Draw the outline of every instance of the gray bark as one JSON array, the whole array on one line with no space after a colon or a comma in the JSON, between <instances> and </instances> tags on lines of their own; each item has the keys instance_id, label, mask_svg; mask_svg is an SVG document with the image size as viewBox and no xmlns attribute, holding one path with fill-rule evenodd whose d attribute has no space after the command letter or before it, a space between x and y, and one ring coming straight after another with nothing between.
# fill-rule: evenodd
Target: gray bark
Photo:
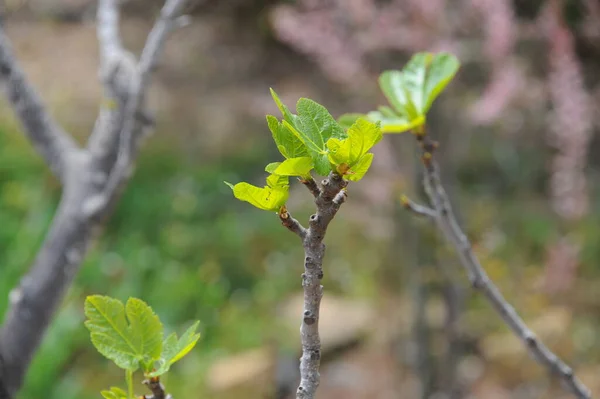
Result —
<instances>
[{"instance_id":1,"label":"gray bark","mask_svg":"<svg viewBox=\"0 0 600 399\"><path fill-rule=\"evenodd\" d=\"M305 228L285 210L279 214L282 224L301 238L305 254L304 265L304 272L302 276L302 284L304 291L304 307L301 326L302 357L300 359L300 374L301 380L296 395L296 399L314 399L320 380L319 370L321 355L321 345L318 326L319 322L320 304L323 294L323 287L320 282L323 277L323 260L325 253L325 247L323 241L329 224L346 198L346 190L347 182L339 175L331 172L327 179L323 180L320 188L312 179L303 182L315 197L317 212L309 217L309 229Z\"/></svg>"},{"instance_id":2,"label":"gray bark","mask_svg":"<svg viewBox=\"0 0 600 399\"><path fill-rule=\"evenodd\" d=\"M118 27L118 10L115 0L101 0L98 9L98 35L101 47L101 74L105 88L106 98L87 147L81 148L53 121L16 61L8 40L0 24L0 83L5 87L9 100L27 135L63 185L63 193L50 229L30 270L10 293L10 305L0 331L0 398L13 398L21 386L30 363L51 321L80 266L95 234L118 200L123 185L128 179L135 158L138 141L148 124L145 115L144 97L147 90L150 74L163 47L166 36L181 13L186 0L167 0L159 19L150 33L139 63L120 46Z\"/></svg>"},{"instance_id":3,"label":"gray bark","mask_svg":"<svg viewBox=\"0 0 600 399\"><path fill-rule=\"evenodd\" d=\"M457 253L461 262L467 273L473 288L481 292L510 329L523 343L535 360L547 368L562 384L564 388L580 399L587 399L591 398L590 390L575 376L572 369L538 339L503 296L495 285L490 279L474 253L470 242L460 227L458 223L445 190L442 185L437 164L432 156L438 144L430 140L428 136L417 136L423 151L422 159L425 173L424 184L432 205L433 209L421 206L417 206L405 197L403 201L406 208L414 211L421 216L428 216L432 214L438 228ZM428 209L424 213L422 209Z\"/></svg>"}]
</instances>

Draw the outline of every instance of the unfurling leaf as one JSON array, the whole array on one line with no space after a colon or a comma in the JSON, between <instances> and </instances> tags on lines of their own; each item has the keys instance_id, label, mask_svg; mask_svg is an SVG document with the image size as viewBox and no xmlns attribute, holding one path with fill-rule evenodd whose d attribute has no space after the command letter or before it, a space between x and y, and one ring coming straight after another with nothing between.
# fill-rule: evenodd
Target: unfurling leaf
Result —
<instances>
[{"instance_id":1,"label":"unfurling leaf","mask_svg":"<svg viewBox=\"0 0 600 399\"><path fill-rule=\"evenodd\" d=\"M290 112L288 108L282 102L274 90L271 87L270 91L273 99L281 113L285 121L286 121L292 125L295 126L297 122L298 117Z\"/></svg>"},{"instance_id":2,"label":"unfurling leaf","mask_svg":"<svg viewBox=\"0 0 600 399\"><path fill-rule=\"evenodd\" d=\"M326 176L331 170L331 166L327 158L327 151L323 142L322 137L318 137L315 142L309 135L302 133L284 121L283 124L302 140L306 147L310 156L313 160L315 170L319 175Z\"/></svg>"},{"instance_id":3,"label":"unfurling leaf","mask_svg":"<svg viewBox=\"0 0 600 399\"><path fill-rule=\"evenodd\" d=\"M186 330L186 331L178 341L175 333L170 334L165 340L163 344L163 351L156 370L146 375L153 377L159 376L167 372L170 368L170 366L182 358L193 349L201 335L196 332L199 322L197 322Z\"/></svg>"},{"instance_id":4,"label":"unfurling leaf","mask_svg":"<svg viewBox=\"0 0 600 399\"><path fill-rule=\"evenodd\" d=\"M297 104L296 109L301 123L302 131L306 137L321 145L318 147L324 149L324 144L330 138L345 138L346 135L344 130L331 115L326 108L312 100L305 98L300 98Z\"/></svg>"},{"instance_id":5,"label":"unfurling leaf","mask_svg":"<svg viewBox=\"0 0 600 399\"><path fill-rule=\"evenodd\" d=\"M276 117L268 114L267 119L268 126L279 151L286 158L293 158L307 155L307 150L305 145L299 137L283 124L278 121Z\"/></svg>"},{"instance_id":6,"label":"unfurling leaf","mask_svg":"<svg viewBox=\"0 0 600 399\"><path fill-rule=\"evenodd\" d=\"M426 115L434 101L458 71L459 65L457 58L450 54L444 53L435 54L429 53L418 53L411 58L402 71L385 71L380 75L379 82L381 89L394 109L391 113L380 109L378 114L374 112L369 115L370 120L378 120L382 122L384 132L400 132L417 127L425 123Z\"/></svg>"},{"instance_id":7,"label":"unfurling leaf","mask_svg":"<svg viewBox=\"0 0 600 399\"><path fill-rule=\"evenodd\" d=\"M287 189L289 185L289 180L288 176L279 175L275 174L272 174L267 177L266 181L268 186L272 188L285 189Z\"/></svg>"},{"instance_id":8,"label":"unfurling leaf","mask_svg":"<svg viewBox=\"0 0 600 399\"><path fill-rule=\"evenodd\" d=\"M381 140L382 136L381 130L378 124L370 122L360 117L348 130L348 138L341 140L334 138L330 139L327 143L329 151L328 157L330 162L336 166L339 173L343 174L349 180L357 181L361 179L368 169L372 161L372 154L367 153L375 144Z\"/></svg>"},{"instance_id":9,"label":"unfurling leaf","mask_svg":"<svg viewBox=\"0 0 600 399\"><path fill-rule=\"evenodd\" d=\"M350 170L351 173L346 176L347 179L351 181L358 181L362 179L370 167L373 160L373 153L365 153L359 160Z\"/></svg>"},{"instance_id":10,"label":"unfurling leaf","mask_svg":"<svg viewBox=\"0 0 600 399\"><path fill-rule=\"evenodd\" d=\"M347 135L344 129L331 115L325 107L307 98L302 98L297 102L296 111L298 115L294 115L281 101L275 92L271 89L272 96L283 116L283 121L279 122L274 116L267 116L267 121L278 149L286 159L310 157L315 171L320 175L325 176L333 170L329 161L326 143L330 138L345 139ZM290 170L285 165L279 172L275 172L274 168L270 166L268 170L271 173L279 173L289 175L297 175L302 172L296 169Z\"/></svg>"},{"instance_id":11,"label":"unfurling leaf","mask_svg":"<svg viewBox=\"0 0 600 399\"><path fill-rule=\"evenodd\" d=\"M314 166L312 157L299 157L297 158L290 158L281 163L272 173L276 175L283 176L298 176L305 177L310 176L310 172Z\"/></svg>"},{"instance_id":12,"label":"unfurling leaf","mask_svg":"<svg viewBox=\"0 0 600 399\"><path fill-rule=\"evenodd\" d=\"M243 182L234 185L224 182L232 188L235 197L240 200L245 201L260 209L270 211L278 211L287 201L289 194L289 185L278 185L282 182L282 178L287 179L287 177L272 175L267 179L268 185L262 188Z\"/></svg>"},{"instance_id":13,"label":"unfurling leaf","mask_svg":"<svg viewBox=\"0 0 600 399\"><path fill-rule=\"evenodd\" d=\"M141 364L146 370L159 358L162 351L163 329L161 322L148 305L136 298L130 298L124 307L121 301L108 297L96 295L85 298L85 314L88 319L85 323L86 327L90 330L92 342L100 353L122 368L133 371L137 370Z\"/></svg>"},{"instance_id":14,"label":"unfurling leaf","mask_svg":"<svg viewBox=\"0 0 600 399\"><path fill-rule=\"evenodd\" d=\"M406 86L404 77L401 71L393 70L382 72L379 78L379 84L381 89L390 103L393 107L395 111L408 120L413 120L418 116L416 108L411 98Z\"/></svg>"},{"instance_id":15,"label":"unfurling leaf","mask_svg":"<svg viewBox=\"0 0 600 399\"><path fill-rule=\"evenodd\" d=\"M274 163L270 163L265 167L265 171L269 173L274 173L274 172L281 163L282 162L272 162Z\"/></svg>"},{"instance_id":16,"label":"unfurling leaf","mask_svg":"<svg viewBox=\"0 0 600 399\"><path fill-rule=\"evenodd\" d=\"M378 111L373 111L368 113L368 119L374 122L381 122L381 129L382 133L402 133L410 130L423 124L425 120L424 116L420 116L415 119L411 121L404 117L396 115L390 117L385 115Z\"/></svg>"},{"instance_id":17,"label":"unfurling leaf","mask_svg":"<svg viewBox=\"0 0 600 399\"><path fill-rule=\"evenodd\" d=\"M434 56L429 66L428 78L425 83L425 113L429 110L433 102L450 82L457 72L460 66L460 63L454 55L446 53L441 53Z\"/></svg>"}]
</instances>

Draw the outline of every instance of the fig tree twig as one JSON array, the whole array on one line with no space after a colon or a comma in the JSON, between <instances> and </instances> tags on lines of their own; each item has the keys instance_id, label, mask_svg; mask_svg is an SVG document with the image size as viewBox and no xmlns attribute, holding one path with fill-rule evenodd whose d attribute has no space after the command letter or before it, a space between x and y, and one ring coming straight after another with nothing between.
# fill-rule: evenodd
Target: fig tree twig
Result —
<instances>
[{"instance_id":1,"label":"fig tree twig","mask_svg":"<svg viewBox=\"0 0 600 399\"><path fill-rule=\"evenodd\" d=\"M300 368L301 380L296 395L296 399L313 399L320 382L319 370L321 355L321 345L318 327L319 322L320 304L323 293L323 288L320 282L323 277L322 265L326 246L322 243L329 224L346 198L346 190L347 182L338 174L331 172L327 178L322 181L320 189L316 184L306 184L312 194L318 193L315 199L317 212L309 217L309 229L305 228L284 209L279 213L282 224L301 238L305 253L304 266L304 272L302 276L302 284L304 291L304 306L301 327L302 356L300 360Z\"/></svg>"},{"instance_id":2,"label":"fig tree twig","mask_svg":"<svg viewBox=\"0 0 600 399\"><path fill-rule=\"evenodd\" d=\"M474 253L471 244L459 225L457 221L445 190L441 182L438 167L433 156L437 144L424 135L417 135L422 149L422 159L425 171L424 185L435 212L435 223L446 239L455 249L463 266L466 270L473 288L481 292L505 323L524 344L534 358L558 378L564 387L578 398L583 399L591 398L590 390L575 376L573 370L539 340L503 296L495 285L490 279Z\"/></svg>"}]
</instances>

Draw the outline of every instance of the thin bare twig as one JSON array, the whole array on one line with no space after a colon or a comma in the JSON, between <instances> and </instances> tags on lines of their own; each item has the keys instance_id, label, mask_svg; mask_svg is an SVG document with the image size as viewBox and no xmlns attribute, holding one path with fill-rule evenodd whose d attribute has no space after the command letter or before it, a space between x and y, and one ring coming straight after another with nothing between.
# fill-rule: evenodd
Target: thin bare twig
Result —
<instances>
[{"instance_id":1,"label":"thin bare twig","mask_svg":"<svg viewBox=\"0 0 600 399\"><path fill-rule=\"evenodd\" d=\"M435 220L438 227L448 241L455 249L459 256L461 262L468 274L473 287L480 291L513 332L524 344L535 359L560 379L564 387L578 398L583 399L591 398L590 390L575 376L572 368L567 365L538 339L503 296L495 285L490 279L474 253L471 244L459 225L457 221L446 193L441 182L437 165L433 157L433 151L437 146L426 136L420 138L423 151L423 161L425 168L425 187L428 195L436 212Z\"/></svg>"},{"instance_id":2,"label":"thin bare twig","mask_svg":"<svg viewBox=\"0 0 600 399\"><path fill-rule=\"evenodd\" d=\"M0 20L0 86L4 86L8 99L27 135L37 151L43 157L54 174L62 181L66 181L66 172L69 153L78 149L75 142L54 120L46 109L39 96L29 82L14 56L10 43L3 30L3 24Z\"/></svg>"},{"instance_id":3,"label":"thin bare twig","mask_svg":"<svg viewBox=\"0 0 600 399\"><path fill-rule=\"evenodd\" d=\"M280 214L280 218L284 226L301 237L305 253L304 266L304 272L302 276L302 284L304 291L304 307L300 331L302 346L302 356L300 360L300 368L301 380L296 395L296 399L313 399L320 382L319 370L321 355L321 345L318 326L319 322L320 304L323 293L323 288L320 282L323 277L322 265L326 246L322 243L329 224L347 197L346 190L347 183L339 174L331 173L328 177L322 181L320 189L313 180L314 186L307 184L312 194L318 193L315 199L317 212L309 217L309 226L307 230L284 209Z\"/></svg>"},{"instance_id":4,"label":"thin bare twig","mask_svg":"<svg viewBox=\"0 0 600 399\"><path fill-rule=\"evenodd\" d=\"M299 236L301 240L305 239L307 233L307 229L301 225L301 223L291 216L291 215L285 208L280 211L279 215L282 225L289 229L291 231Z\"/></svg>"},{"instance_id":5,"label":"thin bare twig","mask_svg":"<svg viewBox=\"0 0 600 399\"><path fill-rule=\"evenodd\" d=\"M103 0L98 2L97 19L97 35L100 46L100 54L101 62L105 63L114 58L119 57L124 50L122 46L119 34L119 14L117 0Z\"/></svg>"},{"instance_id":6,"label":"thin bare twig","mask_svg":"<svg viewBox=\"0 0 600 399\"><path fill-rule=\"evenodd\" d=\"M409 210L419 216L427 217L432 219L436 217L436 212L432 209L426 206L420 205L409 199L406 195L402 195L400 199L401 203L404 208Z\"/></svg>"},{"instance_id":7,"label":"thin bare twig","mask_svg":"<svg viewBox=\"0 0 600 399\"><path fill-rule=\"evenodd\" d=\"M178 26L177 21L188 0L167 0L156 23L149 34L138 64L135 73L130 73L127 89L122 126L118 133L119 137L118 154L114 166L108 175L105 187L102 193L89 202L90 205L86 211L91 216L104 207L109 200L117 192L123 181L127 179L132 163L133 152L135 148L135 142L144 127L144 114L143 110L144 100L148 87L148 80L157 62L159 54L161 53L168 34L174 27ZM119 44L115 39L117 30L114 15L118 13L114 0L100 0L98 19L99 25L109 25L99 29L99 36L104 42L103 47L106 54L112 54L118 51Z\"/></svg>"}]
</instances>

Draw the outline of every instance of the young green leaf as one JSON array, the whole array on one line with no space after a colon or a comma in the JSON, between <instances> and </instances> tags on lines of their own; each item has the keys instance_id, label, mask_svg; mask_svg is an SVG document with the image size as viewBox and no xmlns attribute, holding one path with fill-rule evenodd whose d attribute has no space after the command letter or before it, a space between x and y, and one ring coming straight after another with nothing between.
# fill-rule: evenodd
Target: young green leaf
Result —
<instances>
[{"instance_id":1,"label":"young green leaf","mask_svg":"<svg viewBox=\"0 0 600 399\"><path fill-rule=\"evenodd\" d=\"M367 114L368 119L374 122L381 122L381 129L382 133L403 133L423 124L425 120L424 116L420 116L415 119L410 121L404 117L395 115L391 116L384 115L381 111L372 111Z\"/></svg>"},{"instance_id":2,"label":"young green leaf","mask_svg":"<svg viewBox=\"0 0 600 399\"><path fill-rule=\"evenodd\" d=\"M379 113L385 117L390 118L401 118L394 110L389 107L385 106L379 106L378 109Z\"/></svg>"},{"instance_id":3,"label":"young green leaf","mask_svg":"<svg viewBox=\"0 0 600 399\"><path fill-rule=\"evenodd\" d=\"M277 120L277 118L268 114L267 119L268 126L279 151L286 158L290 158L299 157L307 155L307 150L305 145L299 137Z\"/></svg>"},{"instance_id":4,"label":"young green leaf","mask_svg":"<svg viewBox=\"0 0 600 399\"><path fill-rule=\"evenodd\" d=\"M323 106L311 100L302 97L297 104L298 119L293 124L287 120L283 120L283 126L293 133L296 137L300 139L306 147L308 154L313 160L315 171L320 175L325 176L332 170L327 155L326 141L330 138L335 138L342 139L347 137L345 131L335 120Z\"/></svg>"},{"instance_id":5,"label":"young green leaf","mask_svg":"<svg viewBox=\"0 0 600 399\"><path fill-rule=\"evenodd\" d=\"M362 178L370 166L372 159L372 154L366 154L375 144L381 140L382 134L379 125L362 118L359 118L348 130L348 138L341 140L334 138L330 139L327 143L329 161L337 167L338 172L348 177L353 176L351 180L357 181Z\"/></svg>"},{"instance_id":6,"label":"young green leaf","mask_svg":"<svg viewBox=\"0 0 600 399\"><path fill-rule=\"evenodd\" d=\"M370 167L374 157L373 153L365 153L351 169L351 173L346 176L347 180L354 181L358 181L362 179Z\"/></svg>"},{"instance_id":7,"label":"young green leaf","mask_svg":"<svg viewBox=\"0 0 600 399\"><path fill-rule=\"evenodd\" d=\"M347 129L355 123L358 118L364 118L367 116L366 115L358 113L348 113L340 116L337 120L338 124L345 129Z\"/></svg>"},{"instance_id":8,"label":"young green leaf","mask_svg":"<svg viewBox=\"0 0 600 399\"><path fill-rule=\"evenodd\" d=\"M272 162L274 163L270 163L265 167L265 171L269 173L274 173L274 172L281 163L282 162Z\"/></svg>"},{"instance_id":9,"label":"young green leaf","mask_svg":"<svg viewBox=\"0 0 600 399\"><path fill-rule=\"evenodd\" d=\"M460 63L456 57L451 54L445 53L441 53L434 56L429 66L428 77L425 84L425 96L426 98L424 112L427 112L430 108L433 102L454 77L460 67Z\"/></svg>"},{"instance_id":10,"label":"young green leaf","mask_svg":"<svg viewBox=\"0 0 600 399\"><path fill-rule=\"evenodd\" d=\"M148 374L148 376L153 377L161 375L167 372L170 368L170 366L182 358L193 349L201 335L196 332L199 322L196 322L195 324L188 328L178 341L175 333L170 334L165 340L163 344L163 351L156 370Z\"/></svg>"},{"instance_id":11,"label":"young green leaf","mask_svg":"<svg viewBox=\"0 0 600 399\"><path fill-rule=\"evenodd\" d=\"M325 107L312 100L305 98L301 98L297 103L296 109L301 123L302 129L307 136L314 139L315 142L324 143L330 138L337 138L342 139L347 136L344 130L331 115ZM323 148L322 144L319 148Z\"/></svg>"},{"instance_id":12,"label":"young green leaf","mask_svg":"<svg viewBox=\"0 0 600 399\"><path fill-rule=\"evenodd\" d=\"M94 295L86 297L85 306L85 313L88 319L85 323L86 327L90 330L92 343L102 355L114 361L119 367L134 371L141 365L146 365L160 358L163 337L162 324L149 306L139 299L130 298L125 306L118 300L104 296Z\"/></svg>"},{"instance_id":13,"label":"young green leaf","mask_svg":"<svg viewBox=\"0 0 600 399\"><path fill-rule=\"evenodd\" d=\"M101 395L106 399L128 399L127 397L127 393L123 390L117 387L111 387L110 390L105 390L101 391Z\"/></svg>"},{"instance_id":14,"label":"young green leaf","mask_svg":"<svg viewBox=\"0 0 600 399\"><path fill-rule=\"evenodd\" d=\"M416 53L409 61L402 70L402 84L403 88L414 108L414 116L421 115L425 112L425 85L427 77L428 67L431 62L433 55L429 53Z\"/></svg>"},{"instance_id":15,"label":"young green leaf","mask_svg":"<svg viewBox=\"0 0 600 399\"><path fill-rule=\"evenodd\" d=\"M377 119L382 121L384 132L401 132L424 124L426 115L434 101L455 75L459 67L459 63L455 56L445 53L436 54L428 53L416 53L401 71L385 71L379 78L380 87L397 113L397 116L385 109L380 109L379 113L370 113L370 119Z\"/></svg>"},{"instance_id":16,"label":"young green leaf","mask_svg":"<svg viewBox=\"0 0 600 399\"><path fill-rule=\"evenodd\" d=\"M281 113L285 121L286 121L294 126L296 126L298 117L290 112L288 108L282 102L276 93L271 87L270 90L273 99Z\"/></svg>"},{"instance_id":17,"label":"young green leaf","mask_svg":"<svg viewBox=\"0 0 600 399\"><path fill-rule=\"evenodd\" d=\"M276 189L287 189L289 186L289 180L288 176L281 175L275 174L270 174L266 179L266 180L268 187Z\"/></svg>"},{"instance_id":18,"label":"young green leaf","mask_svg":"<svg viewBox=\"0 0 600 399\"><path fill-rule=\"evenodd\" d=\"M306 136L298 130L292 126L286 121L284 121L283 124L302 140L306 146L308 153L313 160L314 164L314 168L317 173L322 176L328 175L331 170L331 166L328 160L327 151L324 147L318 147L317 144L311 141L305 141Z\"/></svg>"},{"instance_id":19,"label":"young green leaf","mask_svg":"<svg viewBox=\"0 0 600 399\"><path fill-rule=\"evenodd\" d=\"M260 209L270 211L278 211L286 202L289 196L289 187L276 185L281 180L281 176L271 175L270 178L277 181L272 182L273 186L268 185L262 188L243 182L236 184L235 186L226 182L225 183L232 188L235 197L240 200L245 201ZM271 176L276 176L273 179Z\"/></svg>"},{"instance_id":20,"label":"young green leaf","mask_svg":"<svg viewBox=\"0 0 600 399\"><path fill-rule=\"evenodd\" d=\"M286 176L300 176L304 177L309 176L310 172L314 166L312 157L299 157L297 158L291 158L286 160L279 165L273 172L275 175Z\"/></svg>"},{"instance_id":21,"label":"young green leaf","mask_svg":"<svg viewBox=\"0 0 600 399\"><path fill-rule=\"evenodd\" d=\"M159 359L162 351L163 331L163 327L158 317L148 305L142 300L135 298L129 298L125 306L126 314L130 324L131 336L136 338L138 352L142 357L142 365L147 364L151 365L157 359Z\"/></svg>"},{"instance_id":22,"label":"young green leaf","mask_svg":"<svg viewBox=\"0 0 600 399\"><path fill-rule=\"evenodd\" d=\"M406 119L411 120L418 116L415 108L411 101L409 94L406 90L404 83L404 79L401 71L391 70L382 73L379 78L380 87L388 100L395 110L397 112Z\"/></svg>"}]
</instances>

